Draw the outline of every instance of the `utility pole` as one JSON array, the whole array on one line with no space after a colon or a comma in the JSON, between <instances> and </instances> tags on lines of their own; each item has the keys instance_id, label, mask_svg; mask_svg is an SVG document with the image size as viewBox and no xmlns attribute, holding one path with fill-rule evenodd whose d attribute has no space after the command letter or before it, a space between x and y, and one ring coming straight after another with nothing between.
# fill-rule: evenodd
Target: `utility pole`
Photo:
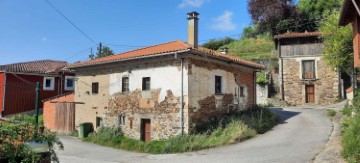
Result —
<instances>
[{"instance_id":1,"label":"utility pole","mask_svg":"<svg viewBox=\"0 0 360 163\"><path fill-rule=\"evenodd\" d=\"M39 109L39 104L40 88L40 82L36 82L36 88L35 92L36 90L35 105L35 122L34 137L36 141L38 137L38 125Z\"/></svg>"},{"instance_id":2,"label":"utility pole","mask_svg":"<svg viewBox=\"0 0 360 163\"><path fill-rule=\"evenodd\" d=\"M89 57L92 61L94 58L93 49L91 47L91 55L90 53Z\"/></svg>"},{"instance_id":3,"label":"utility pole","mask_svg":"<svg viewBox=\"0 0 360 163\"><path fill-rule=\"evenodd\" d=\"M102 57L102 43L100 41L99 46L99 57Z\"/></svg>"}]
</instances>

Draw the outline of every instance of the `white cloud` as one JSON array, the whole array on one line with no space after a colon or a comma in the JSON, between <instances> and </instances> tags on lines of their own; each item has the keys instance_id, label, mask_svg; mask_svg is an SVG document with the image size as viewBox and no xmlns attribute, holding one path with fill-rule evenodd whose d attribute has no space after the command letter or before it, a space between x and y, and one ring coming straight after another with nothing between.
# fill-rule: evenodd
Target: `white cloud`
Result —
<instances>
[{"instance_id":1,"label":"white cloud","mask_svg":"<svg viewBox=\"0 0 360 163\"><path fill-rule=\"evenodd\" d=\"M44 36L41 40L41 41L46 42L47 40L46 36L45 38Z\"/></svg>"},{"instance_id":2,"label":"white cloud","mask_svg":"<svg viewBox=\"0 0 360 163\"><path fill-rule=\"evenodd\" d=\"M182 0L182 2L179 6L180 8L184 8L188 6L193 7L200 7L205 3L211 1L209 0Z\"/></svg>"},{"instance_id":3,"label":"white cloud","mask_svg":"<svg viewBox=\"0 0 360 163\"><path fill-rule=\"evenodd\" d=\"M233 12L229 11L225 11L224 14L221 15L217 17L213 20L213 24L211 25L211 29L224 31L228 31L235 30L236 28L236 24L232 21Z\"/></svg>"}]
</instances>

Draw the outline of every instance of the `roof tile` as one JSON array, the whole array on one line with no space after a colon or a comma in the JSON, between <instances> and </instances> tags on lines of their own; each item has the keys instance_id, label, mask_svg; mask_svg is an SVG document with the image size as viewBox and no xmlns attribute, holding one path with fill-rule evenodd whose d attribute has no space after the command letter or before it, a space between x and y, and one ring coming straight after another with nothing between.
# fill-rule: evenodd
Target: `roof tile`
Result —
<instances>
[{"instance_id":1,"label":"roof tile","mask_svg":"<svg viewBox=\"0 0 360 163\"><path fill-rule=\"evenodd\" d=\"M63 68L68 65L67 62L63 61L44 60L41 60L37 61L25 62L10 64L4 65L0 65L0 71L17 72L27 73L46 74L54 74L56 73Z\"/></svg>"},{"instance_id":2,"label":"roof tile","mask_svg":"<svg viewBox=\"0 0 360 163\"><path fill-rule=\"evenodd\" d=\"M323 34L322 32L306 32L298 33L300 32L295 32L293 33L287 33L276 35L273 37L274 39L283 38L289 38L302 37L315 36L319 36Z\"/></svg>"},{"instance_id":3,"label":"roof tile","mask_svg":"<svg viewBox=\"0 0 360 163\"><path fill-rule=\"evenodd\" d=\"M253 62L241 59L240 58L228 55L225 55L217 51L212 50L202 47L194 48L189 44L182 41L178 40L161 44L146 47L126 52L110 56L95 59L82 62L79 62L69 66L73 68L77 67L88 66L98 64L104 64L109 62L125 60L126 59L133 59L146 56L155 56L161 54L180 51L185 50L190 50L207 53L209 55L213 55L222 58L228 59L238 63L244 65L256 68L264 68L264 66L260 64Z\"/></svg>"}]
</instances>

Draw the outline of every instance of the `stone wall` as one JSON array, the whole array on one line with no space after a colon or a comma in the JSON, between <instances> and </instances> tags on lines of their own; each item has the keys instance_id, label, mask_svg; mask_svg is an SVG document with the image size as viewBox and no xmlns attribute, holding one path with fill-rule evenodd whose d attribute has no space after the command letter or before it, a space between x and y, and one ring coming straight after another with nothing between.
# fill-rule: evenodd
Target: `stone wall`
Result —
<instances>
[{"instance_id":1,"label":"stone wall","mask_svg":"<svg viewBox=\"0 0 360 163\"><path fill-rule=\"evenodd\" d=\"M261 104L265 105L268 104L268 85L265 84L265 85L256 84L256 102L257 104Z\"/></svg>"},{"instance_id":2,"label":"stone wall","mask_svg":"<svg viewBox=\"0 0 360 163\"><path fill-rule=\"evenodd\" d=\"M132 92L114 94L111 98L109 104L110 109L106 116L105 123L106 126L116 126L120 125L126 136L136 139L140 139L141 119L151 119L151 139L164 139L170 137L168 136L177 135L181 133L180 97L175 97L171 90L167 90L167 95L164 101L159 103L158 100L161 89L156 89L150 90L151 98L143 97L143 92L139 89ZM119 123L121 115L125 119L125 123Z\"/></svg>"},{"instance_id":3,"label":"stone wall","mask_svg":"<svg viewBox=\"0 0 360 163\"><path fill-rule=\"evenodd\" d=\"M322 57L299 57L297 58L285 58L283 61L283 67L284 94L285 100L288 104L293 105L301 105L306 103L305 94L306 94L305 89L305 85L315 85L315 104L329 104L335 102L339 97L339 80L338 73L331 70L331 68L323 61ZM306 80L302 79L301 71L301 66L302 60L315 60L316 74L316 80Z\"/></svg>"},{"instance_id":4,"label":"stone wall","mask_svg":"<svg viewBox=\"0 0 360 163\"><path fill-rule=\"evenodd\" d=\"M196 126L202 123L207 122L212 118L219 118L229 111L231 109L235 108L233 104L234 100L239 101L239 108L244 109L254 104L254 70L246 67L242 67L234 64L227 64L214 62L208 62L193 59L189 61L189 91L189 111L188 109L189 117L189 126L190 124L189 132L193 132ZM219 95L215 93L215 76L222 76L222 91ZM244 96L239 97L239 88L244 87Z\"/></svg>"}]
</instances>

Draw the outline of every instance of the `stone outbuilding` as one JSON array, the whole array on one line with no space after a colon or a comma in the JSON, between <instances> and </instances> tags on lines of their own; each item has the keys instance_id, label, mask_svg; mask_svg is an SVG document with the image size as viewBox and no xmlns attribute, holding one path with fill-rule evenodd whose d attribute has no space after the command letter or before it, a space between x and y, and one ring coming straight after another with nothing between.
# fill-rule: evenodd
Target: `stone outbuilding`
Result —
<instances>
[{"instance_id":1,"label":"stone outbuilding","mask_svg":"<svg viewBox=\"0 0 360 163\"><path fill-rule=\"evenodd\" d=\"M324 47L323 40L319 37L323 34L320 32L306 32L302 33L287 33L274 36L274 41L275 41L279 56L279 75L281 98L286 102L291 105L316 104L329 104L335 102L340 96L340 73L331 69L325 62L323 58L322 51Z\"/></svg>"},{"instance_id":2,"label":"stone outbuilding","mask_svg":"<svg viewBox=\"0 0 360 163\"><path fill-rule=\"evenodd\" d=\"M181 41L173 41L130 51L115 55L77 63L68 68L76 71L75 101L85 103L76 106L75 123L92 122L95 127L104 126L120 126L126 136L146 141L160 139L165 139L171 136L193 132L197 125L206 122L211 118L219 117L231 109L244 109L255 104L255 91L256 71L263 68L262 65L201 47L197 45L197 34L198 12L188 13L189 33L188 43Z\"/></svg>"}]
</instances>

